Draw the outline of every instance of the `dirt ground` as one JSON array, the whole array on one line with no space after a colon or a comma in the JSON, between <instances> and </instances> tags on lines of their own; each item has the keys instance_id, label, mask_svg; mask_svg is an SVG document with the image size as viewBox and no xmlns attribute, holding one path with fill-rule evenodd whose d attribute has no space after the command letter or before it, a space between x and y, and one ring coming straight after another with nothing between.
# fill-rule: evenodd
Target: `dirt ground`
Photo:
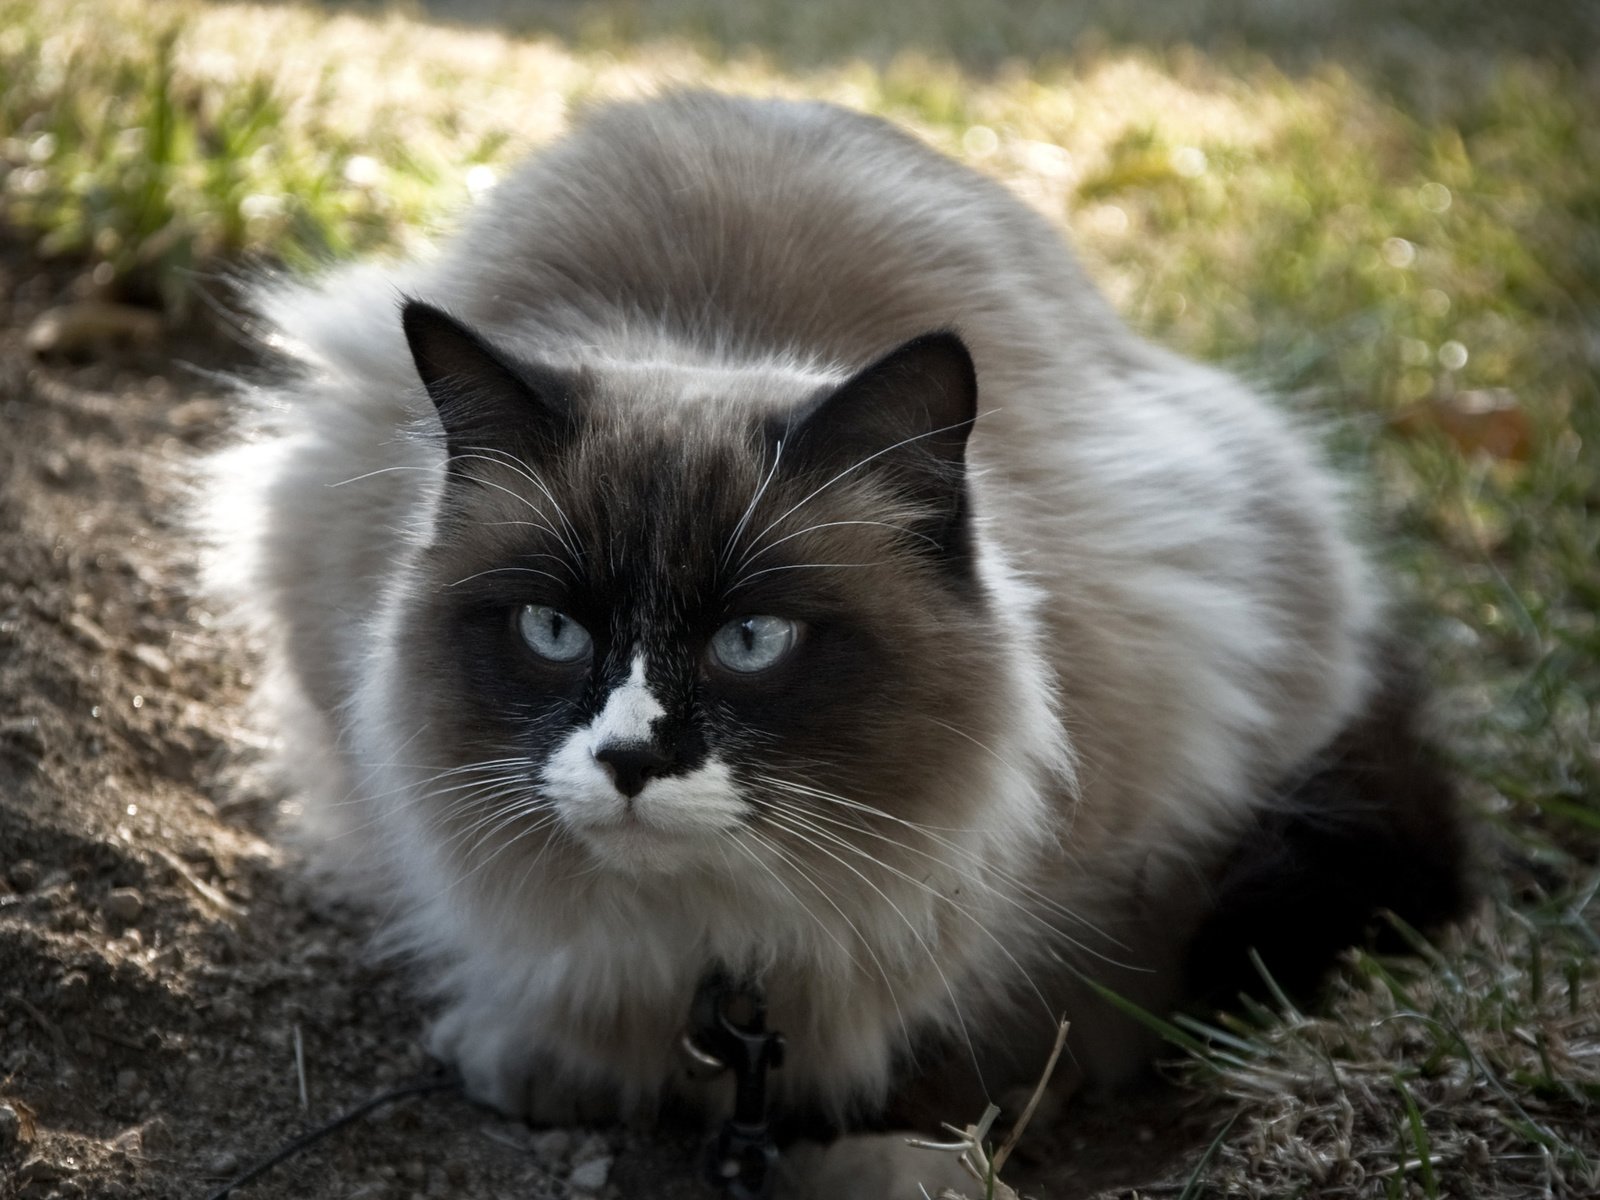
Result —
<instances>
[{"instance_id":1,"label":"dirt ground","mask_svg":"<svg viewBox=\"0 0 1600 1200\"><path fill-rule=\"evenodd\" d=\"M193 597L194 548L179 524L185 465L227 429L226 391L213 372L247 366L250 352L210 321L131 345L88 345L74 358L37 358L26 339L39 314L84 293L71 268L43 267L0 237L0 1199L208 1197L241 1171L303 1131L431 1068L417 1044L424 1016L401 975L365 954L368 917L326 902L303 884L249 715L250 655ZM694 1178L699 1131L531 1130L471 1106L451 1091L403 1100L321 1141L242 1190L240 1196L389 1198L708 1197ZM1160 1095L1036 1132L1021 1178L1033 1195L1078 1196L1147 1179L1204 1140L1216 1106Z\"/></svg>"}]
</instances>

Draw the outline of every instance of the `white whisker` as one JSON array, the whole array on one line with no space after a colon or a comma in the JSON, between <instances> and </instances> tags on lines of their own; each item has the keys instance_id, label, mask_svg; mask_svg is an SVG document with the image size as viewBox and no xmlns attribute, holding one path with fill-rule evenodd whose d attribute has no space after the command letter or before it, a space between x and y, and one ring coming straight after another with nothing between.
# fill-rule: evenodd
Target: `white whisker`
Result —
<instances>
[{"instance_id":1,"label":"white whisker","mask_svg":"<svg viewBox=\"0 0 1600 1200\"><path fill-rule=\"evenodd\" d=\"M976 1076L982 1085L983 1075L982 1068L963 1013L953 987L943 968L939 965L938 958L922 933L894 900L862 871L807 835L804 830L793 826L788 826L790 832L813 849L828 857L853 874L884 901L906 927L923 951L944 989Z\"/></svg>"},{"instance_id":2,"label":"white whisker","mask_svg":"<svg viewBox=\"0 0 1600 1200\"><path fill-rule=\"evenodd\" d=\"M813 490L766 525L753 539L754 544L759 545L766 535L788 517L843 479L881 457L909 444L970 425L971 421L961 421L941 428L930 430L902 439L867 456L841 471Z\"/></svg>"},{"instance_id":3,"label":"white whisker","mask_svg":"<svg viewBox=\"0 0 1600 1200\"><path fill-rule=\"evenodd\" d=\"M719 571L725 567L755 510L779 468L782 456L784 441L780 439L776 442L773 460L768 470L749 501L725 544L718 561Z\"/></svg>"},{"instance_id":4,"label":"white whisker","mask_svg":"<svg viewBox=\"0 0 1600 1200\"><path fill-rule=\"evenodd\" d=\"M583 557L576 547L578 539L577 533L570 520L547 486L529 466L502 448L494 447L473 446L465 448L469 453L457 456L458 458L479 457L492 462L496 462L511 470L537 489L549 503L554 510L567 535L562 541L576 557Z\"/></svg>"},{"instance_id":5,"label":"white whisker","mask_svg":"<svg viewBox=\"0 0 1600 1200\"><path fill-rule=\"evenodd\" d=\"M838 807L850 813L868 816L914 831L935 844L967 861L973 868L993 876L1052 913L1075 924L1111 945L1126 949L1107 933L1082 916L978 853L945 837L943 833L973 834L973 830L921 825L872 806L796 782L758 774L754 779L765 786ZM1017 900L1017 905L1073 946L1110 964L1135 969L1129 964L1119 962L1068 935ZM854 828L931 859L953 869L954 865L933 854L869 829L861 824L849 824ZM823 817L813 810L812 816Z\"/></svg>"},{"instance_id":6,"label":"white whisker","mask_svg":"<svg viewBox=\"0 0 1600 1200\"><path fill-rule=\"evenodd\" d=\"M778 538L752 549L743 556L735 569L740 570L756 558L793 539L824 529L851 526L862 526L879 527L916 537L938 550L940 546L935 539L906 527L883 521L858 519L854 520L840 520L817 523Z\"/></svg>"},{"instance_id":7,"label":"white whisker","mask_svg":"<svg viewBox=\"0 0 1600 1200\"><path fill-rule=\"evenodd\" d=\"M551 573L533 568L507 566L486 569L454 581L446 586L450 588L454 588L483 577L500 574L528 574L543 577L559 584L561 580Z\"/></svg>"},{"instance_id":8,"label":"white whisker","mask_svg":"<svg viewBox=\"0 0 1600 1200\"><path fill-rule=\"evenodd\" d=\"M1054 1011L1030 973L996 934L968 908L926 882L894 867L864 848L817 825L799 810L783 805L779 810L786 821L794 822L808 831L867 860L874 865L889 872L946 905L965 918L998 948L1038 1000L1047 1016L1052 1016Z\"/></svg>"},{"instance_id":9,"label":"white whisker","mask_svg":"<svg viewBox=\"0 0 1600 1200\"><path fill-rule=\"evenodd\" d=\"M730 585L728 592L747 585L754 579L764 575L799 570L829 569L834 570L869 568L885 565L882 560L868 563L800 563L764 568L743 576Z\"/></svg>"}]
</instances>

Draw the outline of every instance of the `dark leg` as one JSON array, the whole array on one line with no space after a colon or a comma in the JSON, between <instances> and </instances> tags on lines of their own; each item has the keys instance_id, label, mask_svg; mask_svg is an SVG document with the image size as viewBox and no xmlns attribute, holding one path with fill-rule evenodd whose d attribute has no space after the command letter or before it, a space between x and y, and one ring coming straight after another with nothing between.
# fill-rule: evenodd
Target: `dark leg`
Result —
<instances>
[{"instance_id":1,"label":"dark leg","mask_svg":"<svg viewBox=\"0 0 1600 1200\"><path fill-rule=\"evenodd\" d=\"M1470 900L1469 842L1465 817L1452 786L1418 730L1419 693L1412 677L1397 672L1375 695L1368 708L1330 747L1321 766L1266 808L1223 865L1216 882L1216 909L1200 930L1188 958L1188 995L1224 1005L1242 992L1261 994L1263 982L1246 955L1254 947L1276 980L1292 993L1305 993L1314 987L1339 950L1362 942L1379 910L1390 909L1415 928L1435 927L1463 914Z\"/></svg>"}]
</instances>

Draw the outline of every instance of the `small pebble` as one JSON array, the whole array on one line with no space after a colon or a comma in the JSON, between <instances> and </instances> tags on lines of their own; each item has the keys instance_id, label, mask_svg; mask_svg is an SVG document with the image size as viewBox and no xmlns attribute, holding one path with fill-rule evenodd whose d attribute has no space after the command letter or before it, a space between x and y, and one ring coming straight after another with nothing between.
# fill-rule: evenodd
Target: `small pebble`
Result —
<instances>
[{"instance_id":1,"label":"small pebble","mask_svg":"<svg viewBox=\"0 0 1600 1200\"><path fill-rule=\"evenodd\" d=\"M160 681L165 682L170 678L172 671L171 659L162 650L147 644L137 644L129 650L130 656L143 665Z\"/></svg>"},{"instance_id":2,"label":"small pebble","mask_svg":"<svg viewBox=\"0 0 1600 1200\"><path fill-rule=\"evenodd\" d=\"M138 1127L141 1149L145 1153L161 1153L170 1149L173 1141L166 1119L158 1116L148 1120Z\"/></svg>"},{"instance_id":3,"label":"small pebble","mask_svg":"<svg viewBox=\"0 0 1600 1200\"><path fill-rule=\"evenodd\" d=\"M7 743L12 750L35 760L43 758L46 749L37 718L29 716L19 716L0 719L0 743Z\"/></svg>"},{"instance_id":4,"label":"small pebble","mask_svg":"<svg viewBox=\"0 0 1600 1200\"><path fill-rule=\"evenodd\" d=\"M19 1140L21 1133L21 1123L19 1115L11 1104L0 1104L0 1153L7 1151Z\"/></svg>"},{"instance_id":5,"label":"small pebble","mask_svg":"<svg viewBox=\"0 0 1600 1200\"><path fill-rule=\"evenodd\" d=\"M62 1179L71 1173L70 1169L40 1157L34 1157L22 1163L18 1173L18 1179L23 1182L51 1182Z\"/></svg>"},{"instance_id":6,"label":"small pebble","mask_svg":"<svg viewBox=\"0 0 1600 1200\"><path fill-rule=\"evenodd\" d=\"M38 885L40 877L40 871L38 865L32 861L24 859L12 864L8 871L8 879L12 887L18 892L28 892Z\"/></svg>"},{"instance_id":7,"label":"small pebble","mask_svg":"<svg viewBox=\"0 0 1600 1200\"><path fill-rule=\"evenodd\" d=\"M168 945L153 954L150 963L153 970L162 973L168 973L180 970L183 965L182 953L176 945Z\"/></svg>"},{"instance_id":8,"label":"small pebble","mask_svg":"<svg viewBox=\"0 0 1600 1200\"><path fill-rule=\"evenodd\" d=\"M563 1129L551 1129L533 1135L530 1139L530 1148L537 1159L545 1166L555 1168L563 1165L570 1155L572 1148L572 1135Z\"/></svg>"},{"instance_id":9,"label":"small pebble","mask_svg":"<svg viewBox=\"0 0 1600 1200\"><path fill-rule=\"evenodd\" d=\"M80 970L71 970L64 976L58 986L56 1002L59 1009L64 1012L77 1012L85 1008L88 1002L90 988L87 974Z\"/></svg>"},{"instance_id":10,"label":"small pebble","mask_svg":"<svg viewBox=\"0 0 1600 1200\"><path fill-rule=\"evenodd\" d=\"M64 484L70 481L72 470L71 461L66 454L59 452L47 453L41 461L42 470L48 479L57 484Z\"/></svg>"},{"instance_id":11,"label":"small pebble","mask_svg":"<svg viewBox=\"0 0 1600 1200\"><path fill-rule=\"evenodd\" d=\"M239 1164L238 1157L233 1153L226 1150L215 1155L208 1160L205 1168L208 1174L215 1176L230 1176L238 1170Z\"/></svg>"},{"instance_id":12,"label":"small pebble","mask_svg":"<svg viewBox=\"0 0 1600 1200\"><path fill-rule=\"evenodd\" d=\"M115 888L108 896L103 907L104 914L110 919L123 924L128 924L137 920L143 912L143 898L138 889L130 887Z\"/></svg>"},{"instance_id":13,"label":"small pebble","mask_svg":"<svg viewBox=\"0 0 1600 1200\"><path fill-rule=\"evenodd\" d=\"M598 1193L604 1189L612 1166L612 1158L608 1155L583 1162L574 1167L568 1177L568 1183L576 1191Z\"/></svg>"},{"instance_id":14,"label":"small pebble","mask_svg":"<svg viewBox=\"0 0 1600 1200\"><path fill-rule=\"evenodd\" d=\"M130 1095L139 1087L140 1081L139 1073L131 1068L125 1068L118 1071L115 1078L115 1090L122 1095Z\"/></svg>"}]
</instances>

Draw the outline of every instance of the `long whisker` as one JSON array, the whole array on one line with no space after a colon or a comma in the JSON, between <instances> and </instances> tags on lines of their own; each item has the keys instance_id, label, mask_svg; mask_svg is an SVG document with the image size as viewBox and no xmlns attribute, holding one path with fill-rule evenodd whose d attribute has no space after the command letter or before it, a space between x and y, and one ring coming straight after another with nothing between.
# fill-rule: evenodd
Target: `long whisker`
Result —
<instances>
[{"instance_id":1,"label":"long whisker","mask_svg":"<svg viewBox=\"0 0 1600 1200\"><path fill-rule=\"evenodd\" d=\"M1024 893L1031 899L1054 914L1079 926L1110 944L1126 950L1117 940L1078 913L1066 907L1020 878L968 848L941 835L945 833L972 834L975 830L923 825L894 815L878 808L793 781L762 775L752 777L763 785L838 807L848 812L870 817L912 830L968 862L972 867L993 876ZM1072 943L1091 955L1097 952L1068 938ZM914 852L928 854L904 843L899 843ZM1108 964L1127 966L1106 957ZM866 825L851 825L864 830Z\"/></svg>"},{"instance_id":2,"label":"long whisker","mask_svg":"<svg viewBox=\"0 0 1600 1200\"><path fill-rule=\"evenodd\" d=\"M908 883L935 899L941 901L967 920L999 949L1034 995L1048 1016L1054 1011L1030 973L997 935L967 907L924 881L894 867L866 849L815 824L798 811L786 806L779 809L784 821L793 823L839 847L851 852Z\"/></svg>"},{"instance_id":3,"label":"long whisker","mask_svg":"<svg viewBox=\"0 0 1600 1200\"><path fill-rule=\"evenodd\" d=\"M806 563L790 564L765 568L744 575L728 587L729 592L747 585L756 578L764 575L796 570L835 569L850 569L869 568L884 565L883 560L861 563Z\"/></svg>"},{"instance_id":4,"label":"long whisker","mask_svg":"<svg viewBox=\"0 0 1600 1200\"><path fill-rule=\"evenodd\" d=\"M796 904L840 950L857 970L862 970L861 965L855 956L827 923L789 887L775 869L741 841L738 836L743 831L761 846L795 868L797 873L827 901L856 934L857 938L866 944L853 922L822 888L804 872L800 865L777 846L750 828L733 828L718 844L730 842L749 860L762 870L793 899Z\"/></svg>"},{"instance_id":5,"label":"long whisker","mask_svg":"<svg viewBox=\"0 0 1600 1200\"><path fill-rule=\"evenodd\" d=\"M718 561L719 570L725 567L746 527L779 468L785 443L780 439L776 442L773 460L768 470L749 501L725 544Z\"/></svg>"},{"instance_id":6,"label":"long whisker","mask_svg":"<svg viewBox=\"0 0 1600 1200\"><path fill-rule=\"evenodd\" d=\"M804 862L769 838L764 837L754 829L745 826L745 833L792 869L796 875L818 893L841 918L867 953L882 980L895 1013L907 1050L915 1057L914 1040L892 978L876 949L857 924L844 910L807 868ZM802 903L801 907L813 918L846 954L853 966L860 970L860 965L827 926ZM773 878L782 885L782 880L767 866Z\"/></svg>"},{"instance_id":7,"label":"long whisker","mask_svg":"<svg viewBox=\"0 0 1600 1200\"><path fill-rule=\"evenodd\" d=\"M360 482L386 474L400 472L419 472L432 475L438 475L438 468L432 465L416 464L393 464L326 484L331 488L337 488Z\"/></svg>"},{"instance_id":8,"label":"long whisker","mask_svg":"<svg viewBox=\"0 0 1600 1200\"><path fill-rule=\"evenodd\" d=\"M752 773L752 779L763 784L783 788L821 800L836 804L841 807L895 823L918 832L932 835L945 833L971 835L981 831L969 826L939 826L916 822L890 813L882 809L801 782L760 773Z\"/></svg>"},{"instance_id":9,"label":"long whisker","mask_svg":"<svg viewBox=\"0 0 1600 1200\"><path fill-rule=\"evenodd\" d=\"M926 542L935 549L940 549L937 541L929 536L903 526L883 521L859 520L839 520L816 523L750 549L740 560L735 569L740 570L755 559L788 541L824 529L849 526L874 526L913 536Z\"/></svg>"},{"instance_id":10,"label":"long whisker","mask_svg":"<svg viewBox=\"0 0 1600 1200\"><path fill-rule=\"evenodd\" d=\"M846 924L855 938L866 951L884 984L886 992L895 1011L896 1020L901 1029L905 1047L915 1060L915 1045L911 1030L892 977L873 943L862 931L857 923L839 904L799 857L791 853L771 838L764 837L753 829L746 827L744 832L790 867L796 875L820 895ZM851 954L850 961L860 970L859 964Z\"/></svg>"},{"instance_id":11,"label":"long whisker","mask_svg":"<svg viewBox=\"0 0 1600 1200\"><path fill-rule=\"evenodd\" d=\"M559 584L561 580L551 573L533 568L509 566L503 566L483 570L450 583L447 587L454 588L485 576L501 574L528 574L542 577ZM543 555L538 557L557 557L555 556Z\"/></svg>"},{"instance_id":12,"label":"long whisker","mask_svg":"<svg viewBox=\"0 0 1600 1200\"><path fill-rule=\"evenodd\" d=\"M971 421L961 421L936 429L926 431L898 441L867 456L841 471L813 490L766 525L751 541L758 546L768 533L788 517L843 479L881 457L909 444L969 425Z\"/></svg>"},{"instance_id":13,"label":"long whisker","mask_svg":"<svg viewBox=\"0 0 1600 1200\"><path fill-rule=\"evenodd\" d=\"M558 820L558 814L552 808L538 815L531 825L504 841L489 854L470 869L454 879L439 895L443 896L469 881L491 865L509 850L523 840L536 834L552 822ZM468 853L475 853L494 831L483 836L469 848ZM528 812L521 812L516 815L523 818L532 814Z\"/></svg>"},{"instance_id":14,"label":"long whisker","mask_svg":"<svg viewBox=\"0 0 1600 1200\"><path fill-rule=\"evenodd\" d=\"M494 528L503 526L536 529L556 536L546 523L512 519L501 519L492 521L484 521L480 523L484 528ZM544 553L521 556L526 558L549 559L569 573L575 582L581 582L581 577L575 567L562 555Z\"/></svg>"},{"instance_id":15,"label":"long whisker","mask_svg":"<svg viewBox=\"0 0 1600 1200\"><path fill-rule=\"evenodd\" d=\"M583 556L576 550L577 533L564 511L547 486L527 464L505 450L497 447L472 446L463 448L471 453L457 456L461 458L476 456L503 465L535 487L551 505L571 541L561 539L578 558Z\"/></svg>"},{"instance_id":16,"label":"long whisker","mask_svg":"<svg viewBox=\"0 0 1600 1200\"><path fill-rule=\"evenodd\" d=\"M500 759L480 761L440 770L424 778L409 780L382 792L366 792L355 788L336 804L363 804L382 800L401 793L421 794L434 783L461 775L520 766L527 767L532 766L526 757L517 756ZM386 769L428 769L426 765L393 761L389 762L369 762L367 779Z\"/></svg>"},{"instance_id":17,"label":"long whisker","mask_svg":"<svg viewBox=\"0 0 1600 1200\"><path fill-rule=\"evenodd\" d=\"M926 955L930 964L939 978L948 998L975 1074L985 1091L982 1068L963 1013L953 987L933 950L921 932L894 900L862 871L811 837L799 826L787 826L790 833L815 850L831 859L853 874L882 899L906 927Z\"/></svg>"},{"instance_id":18,"label":"long whisker","mask_svg":"<svg viewBox=\"0 0 1600 1200\"><path fill-rule=\"evenodd\" d=\"M950 870L959 871L967 882L971 883L974 877L938 855L859 824L842 821L812 809L800 810L791 805L778 805L787 812L798 815L803 812L807 819L849 829L915 855ZM1092 948L1048 920L1032 907L1004 890L992 888L980 880L980 884L987 893L1078 950L1102 959L1110 964L1135 969L1131 964L1121 963ZM1000 876L1000 882L1009 884L1024 892L1033 891L1025 885L1011 879L973 854L973 866ZM1042 906L1057 910L1061 916L1083 922L1062 906L1055 904L1042 894L1037 893L1029 897ZM885 869L896 870L884 862ZM1091 926L1091 932L1100 933Z\"/></svg>"},{"instance_id":19,"label":"long whisker","mask_svg":"<svg viewBox=\"0 0 1600 1200\"><path fill-rule=\"evenodd\" d=\"M546 525L545 529L576 559L581 559L583 554L575 542L570 523L559 506L542 483L524 471L519 471L514 462L508 463L488 453L478 452L466 452L452 456L451 462L483 461L510 469L530 480L549 502L566 532ZM542 518L547 515L528 497L496 481L479 477L477 483L502 493L523 505L531 512Z\"/></svg>"}]
</instances>

